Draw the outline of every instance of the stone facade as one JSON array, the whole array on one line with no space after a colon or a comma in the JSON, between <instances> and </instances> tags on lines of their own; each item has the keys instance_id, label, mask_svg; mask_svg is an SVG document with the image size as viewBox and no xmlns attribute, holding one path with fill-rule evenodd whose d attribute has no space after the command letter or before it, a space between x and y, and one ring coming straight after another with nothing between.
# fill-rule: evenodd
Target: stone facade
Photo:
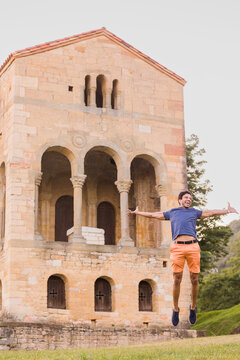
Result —
<instances>
[{"instance_id":1,"label":"stone facade","mask_svg":"<svg viewBox=\"0 0 240 360\"><path fill-rule=\"evenodd\" d=\"M183 79L166 69L104 29L92 32L24 50L11 55L0 70L0 154L1 158L0 177L1 184L0 201L1 252L0 256L1 314L5 321L32 322L79 323L88 325L95 321L99 326L142 326L149 324L168 327L172 306L172 280L169 256L171 236L169 223L138 217L127 217L127 207L133 208L137 205L144 211L160 211L176 206L178 192L186 188L186 171L183 102ZM96 280L100 278L110 285L111 311L96 311L96 297L104 294L96 294ZM49 304L49 298L56 296L49 287L49 277L64 284L64 306L60 308ZM180 306L182 310L181 317L185 321L190 298L189 280L186 272L183 285ZM150 289L149 299L152 309L139 312L140 293L140 282ZM105 229L105 242L102 234L97 228Z\"/></svg>"}]
</instances>

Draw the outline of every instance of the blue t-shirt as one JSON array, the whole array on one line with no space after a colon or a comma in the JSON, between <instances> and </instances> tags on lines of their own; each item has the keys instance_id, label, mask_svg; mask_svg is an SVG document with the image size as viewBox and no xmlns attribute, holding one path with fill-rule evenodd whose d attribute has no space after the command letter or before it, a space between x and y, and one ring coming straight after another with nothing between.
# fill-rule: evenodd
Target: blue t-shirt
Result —
<instances>
[{"instance_id":1,"label":"blue t-shirt","mask_svg":"<svg viewBox=\"0 0 240 360\"><path fill-rule=\"evenodd\" d=\"M187 235L192 236L196 239L197 239L196 230L196 221L201 217L202 213L203 212L194 208L188 208L186 209L182 207L177 207L179 208L174 208L168 211L164 212L163 213L165 220L170 220L171 222L172 237L174 241L179 235Z\"/></svg>"}]
</instances>

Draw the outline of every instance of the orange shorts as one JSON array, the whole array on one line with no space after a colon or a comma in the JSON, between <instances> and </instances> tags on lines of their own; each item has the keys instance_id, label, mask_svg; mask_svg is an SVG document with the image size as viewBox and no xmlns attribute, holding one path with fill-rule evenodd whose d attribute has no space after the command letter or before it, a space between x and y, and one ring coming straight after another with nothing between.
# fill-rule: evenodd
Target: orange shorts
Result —
<instances>
[{"instance_id":1,"label":"orange shorts","mask_svg":"<svg viewBox=\"0 0 240 360\"><path fill-rule=\"evenodd\" d=\"M186 244L184 244L172 243L170 250L171 255L170 256L172 267L173 272L182 272L184 268L185 262L186 259L188 266L190 272L195 273L200 273L200 248L198 243Z\"/></svg>"}]
</instances>

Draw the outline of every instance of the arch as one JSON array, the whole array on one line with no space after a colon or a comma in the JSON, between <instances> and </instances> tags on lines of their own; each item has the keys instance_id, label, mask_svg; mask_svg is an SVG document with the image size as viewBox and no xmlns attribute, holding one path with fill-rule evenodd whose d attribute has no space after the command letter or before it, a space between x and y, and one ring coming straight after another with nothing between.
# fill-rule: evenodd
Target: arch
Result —
<instances>
[{"instance_id":1,"label":"arch","mask_svg":"<svg viewBox=\"0 0 240 360\"><path fill-rule=\"evenodd\" d=\"M104 108L106 100L105 101L106 95L106 80L104 75L101 74L97 76L96 81L96 107L100 108Z\"/></svg>"},{"instance_id":2,"label":"arch","mask_svg":"<svg viewBox=\"0 0 240 360\"><path fill-rule=\"evenodd\" d=\"M53 275L52 275L48 278L47 287L47 307L49 308L66 309L66 301L65 286L65 282L63 278L64 277L57 274Z\"/></svg>"},{"instance_id":3,"label":"arch","mask_svg":"<svg viewBox=\"0 0 240 360\"><path fill-rule=\"evenodd\" d=\"M139 311L152 311L153 308L152 303L152 293L153 293L151 284L147 280L143 280L139 282L138 291L138 295Z\"/></svg>"},{"instance_id":4,"label":"arch","mask_svg":"<svg viewBox=\"0 0 240 360\"><path fill-rule=\"evenodd\" d=\"M59 241L68 242L67 231L68 230L73 227L73 196L65 195L57 199L55 206L55 241Z\"/></svg>"},{"instance_id":5,"label":"arch","mask_svg":"<svg viewBox=\"0 0 240 360\"><path fill-rule=\"evenodd\" d=\"M37 152L36 155L36 159L37 163L41 165L41 160L44 153L53 151L58 152L65 156L69 161L71 165L71 174L72 176L76 174L78 174L80 167L77 161L77 154L76 154L74 149L73 149L68 145L59 145L59 142L55 141L57 142L48 143L44 144ZM40 167L38 164L38 170Z\"/></svg>"},{"instance_id":6,"label":"arch","mask_svg":"<svg viewBox=\"0 0 240 360\"><path fill-rule=\"evenodd\" d=\"M90 104L90 87L91 79L90 75L86 75L85 77L85 81L84 96L84 100L85 106L89 106Z\"/></svg>"},{"instance_id":7,"label":"arch","mask_svg":"<svg viewBox=\"0 0 240 360\"><path fill-rule=\"evenodd\" d=\"M115 245L116 243L115 236L116 218L115 209L113 205L109 202L105 201L99 204L97 208L97 227L100 228L104 229L105 233L105 245Z\"/></svg>"},{"instance_id":8,"label":"arch","mask_svg":"<svg viewBox=\"0 0 240 360\"><path fill-rule=\"evenodd\" d=\"M111 285L107 278L105 277L100 277L95 281L94 288L94 297L95 311L99 311L110 312L112 311L112 292Z\"/></svg>"},{"instance_id":9,"label":"arch","mask_svg":"<svg viewBox=\"0 0 240 360\"><path fill-rule=\"evenodd\" d=\"M93 144L84 150L86 151L83 154L84 162L88 152L96 150L97 151L101 151L106 153L110 156L112 157L116 164L117 168L118 179L125 179L124 175L124 167L123 165L125 161L125 159L122 153L118 147L114 144L105 141L105 140L101 140ZM130 171L129 173L129 178L126 178L126 180L130 179Z\"/></svg>"},{"instance_id":10,"label":"arch","mask_svg":"<svg viewBox=\"0 0 240 360\"><path fill-rule=\"evenodd\" d=\"M138 151L133 154L130 159L130 167L134 158L142 158L150 162L154 168L155 172L156 180L157 183L163 182L166 183L167 181L167 172L166 165L164 161L160 155L149 151L140 152Z\"/></svg>"}]
</instances>

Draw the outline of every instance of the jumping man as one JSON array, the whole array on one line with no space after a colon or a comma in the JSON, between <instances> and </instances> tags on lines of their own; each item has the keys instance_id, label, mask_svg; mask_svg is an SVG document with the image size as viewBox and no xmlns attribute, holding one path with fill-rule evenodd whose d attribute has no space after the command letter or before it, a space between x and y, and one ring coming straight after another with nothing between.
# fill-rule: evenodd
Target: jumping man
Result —
<instances>
[{"instance_id":1,"label":"jumping man","mask_svg":"<svg viewBox=\"0 0 240 360\"><path fill-rule=\"evenodd\" d=\"M128 210L128 214L134 214L152 218L156 218L160 220L170 220L171 224L172 238L172 242L170 250L170 257L172 265L173 277L173 305L172 322L175 327L179 322L179 311L178 302L180 293L180 289L185 261L186 259L190 273L191 287L191 294L192 302L189 308L189 320L192 325L196 322L197 315L197 307L196 307L199 285L198 281L200 270L200 248L198 242L196 231L196 223L197 219L203 219L211 216L222 215L230 213L238 213L235 209L231 207L228 202L228 209L218 210L204 210L202 211L191 207L192 201L192 194L188 191L182 191L178 197L179 207L170 210L165 212L140 212L137 206L135 211Z\"/></svg>"}]
</instances>

